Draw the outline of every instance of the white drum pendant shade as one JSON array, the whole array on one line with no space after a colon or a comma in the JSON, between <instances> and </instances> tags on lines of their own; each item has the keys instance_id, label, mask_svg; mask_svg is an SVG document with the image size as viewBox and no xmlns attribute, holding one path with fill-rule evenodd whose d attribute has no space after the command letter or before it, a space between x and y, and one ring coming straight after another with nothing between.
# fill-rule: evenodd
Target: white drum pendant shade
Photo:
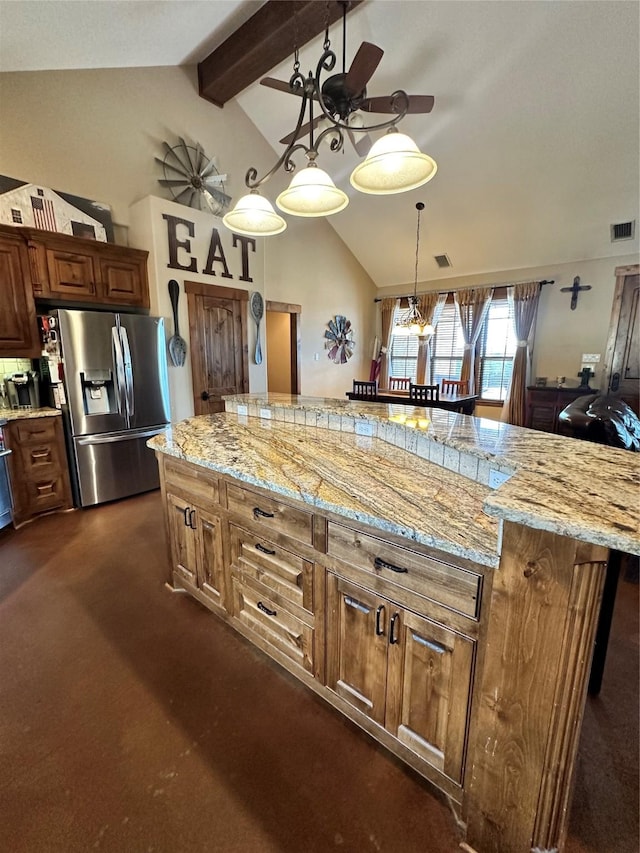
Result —
<instances>
[{"instance_id":1,"label":"white drum pendant shade","mask_svg":"<svg viewBox=\"0 0 640 853\"><path fill-rule=\"evenodd\" d=\"M284 212L295 216L309 217L328 216L343 210L349 202L348 196L335 185L328 174L311 162L307 167L294 175L288 188L277 197L276 204Z\"/></svg>"},{"instance_id":2,"label":"white drum pendant shade","mask_svg":"<svg viewBox=\"0 0 640 853\"><path fill-rule=\"evenodd\" d=\"M411 190L428 182L436 173L437 165L431 157L420 152L417 146L409 136L395 131L389 132L374 143L364 161L357 166L352 173L350 179L351 185L360 192L372 194L392 194Z\"/></svg>"},{"instance_id":3,"label":"white drum pendant shade","mask_svg":"<svg viewBox=\"0 0 640 853\"><path fill-rule=\"evenodd\" d=\"M234 208L223 217L223 222L227 228L236 233L249 236L271 236L283 232L287 226L286 222L273 208L269 201L260 195L255 190L240 199Z\"/></svg>"}]
</instances>

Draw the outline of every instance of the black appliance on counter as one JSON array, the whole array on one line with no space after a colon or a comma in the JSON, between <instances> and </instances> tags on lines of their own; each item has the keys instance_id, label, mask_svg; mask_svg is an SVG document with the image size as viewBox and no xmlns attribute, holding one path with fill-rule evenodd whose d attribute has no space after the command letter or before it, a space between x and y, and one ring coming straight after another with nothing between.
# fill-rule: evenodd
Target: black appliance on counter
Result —
<instances>
[{"instance_id":1,"label":"black appliance on counter","mask_svg":"<svg viewBox=\"0 0 640 853\"><path fill-rule=\"evenodd\" d=\"M38 373L32 370L12 374L5 379L9 404L12 409L29 408L40 408L39 380Z\"/></svg>"}]
</instances>

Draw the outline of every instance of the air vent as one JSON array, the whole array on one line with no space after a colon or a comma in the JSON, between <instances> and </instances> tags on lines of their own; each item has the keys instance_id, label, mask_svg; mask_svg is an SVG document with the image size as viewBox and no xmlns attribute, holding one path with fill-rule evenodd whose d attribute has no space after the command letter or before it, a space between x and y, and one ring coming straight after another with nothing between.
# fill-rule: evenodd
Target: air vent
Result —
<instances>
[{"instance_id":1,"label":"air vent","mask_svg":"<svg viewBox=\"0 0 640 853\"><path fill-rule=\"evenodd\" d=\"M452 264L449 258L445 253L440 255L434 256L434 258L439 268L444 268L451 267Z\"/></svg>"},{"instance_id":2,"label":"air vent","mask_svg":"<svg viewBox=\"0 0 640 853\"><path fill-rule=\"evenodd\" d=\"M611 242L633 239L635 234L635 220L611 225Z\"/></svg>"}]
</instances>

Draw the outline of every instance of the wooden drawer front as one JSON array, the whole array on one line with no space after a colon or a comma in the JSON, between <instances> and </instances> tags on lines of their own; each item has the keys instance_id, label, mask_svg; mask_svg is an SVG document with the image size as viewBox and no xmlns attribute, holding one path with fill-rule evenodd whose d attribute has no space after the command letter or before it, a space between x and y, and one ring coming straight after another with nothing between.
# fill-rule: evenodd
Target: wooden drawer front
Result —
<instances>
[{"instance_id":1,"label":"wooden drawer front","mask_svg":"<svg viewBox=\"0 0 640 853\"><path fill-rule=\"evenodd\" d=\"M291 552L234 525L230 525L231 541L231 555L232 565L244 574L261 583L285 600L304 609L311 614L313 610L313 564Z\"/></svg>"},{"instance_id":2,"label":"wooden drawer front","mask_svg":"<svg viewBox=\"0 0 640 853\"><path fill-rule=\"evenodd\" d=\"M29 479L47 476L61 471L61 461L59 457L57 445L51 444L43 444L35 443L33 444L20 446L20 453L24 470L26 475Z\"/></svg>"},{"instance_id":3,"label":"wooden drawer front","mask_svg":"<svg viewBox=\"0 0 640 853\"><path fill-rule=\"evenodd\" d=\"M29 510L32 515L62 506L64 505L67 499L63 475L60 473L50 477L38 477L28 481L23 485L27 496Z\"/></svg>"},{"instance_id":4,"label":"wooden drawer front","mask_svg":"<svg viewBox=\"0 0 640 853\"><path fill-rule=\"evenodd\" d=\"M327 554L384 578L395 586L389 593L402 602L402 589L409 590L472 618L478 618L481 592L482 576L469 571L389 543L334 523L328 522Z\"/></svg>"},{"instance_id":5,"label":"wooden drawer front","mask_svg":"<svg viewBox=\"0 0 640 853\"><path fill-rule=\"evenodd\" d=\"M35 418L22 420L10 425L12 431L17 437L19 443L33 442L44 443L56 442L56 435L55 424L52 418Z\"/></svg>"},{"instance_id":6,"label":"wooden drawer front","mask_svg":"<svg viewBox=\"0 0 640 853\"><path fill-rule=\"evenodd\" d=\"M95 296L96 291L93 260L91 256L50 249L47 249L47 261L50 283L50 290L52 294L60 294L70 296Z\"/></svg>"},{"instance_id":7,"label":"wooden drawer front","mask_svg":"<svg viewBox=\"0 0 640 853\"><path fill-rule=\"evenodd\" d=\"M313 518L312 514L231 484L227 484L227 491L228 509L240 515L263 529L265 537L275 533L280 533L310 545L313 545Z\"/></svg>"},{"instance_id":8,"label":"wooden drawer front","mask_svg":"<svg viewBox=\"0 0 640 853\"><path fill-rule=\"evenodd\" d=\"M105 298L111 301L120 303L143 304L148 303L148 289L146 277L146 266L144 261L136 261L109 259L100 259L100 276Z\"/></svg>"},{"instance_id":9,"label":"wooden drawer front","mask_svg":"<svg viewBox=\"0 0 640 853\"><path fill-rule=\"evenodd\" d=\"M313 673L313 628L301 621L272 599L264 595L247 580L239 581L235 576L232 580L234 595L234 615L248 628L276 649L305 669L308 673Z\"/></svg>"},{"instance_id":10,"label":"wooden drawer front","mask_svg":"<svg viewBox=\"0 0 640 853\"><path fill-rule=\"evenodd\" d=\"M218 503L219 497L218 481L216 476L204 469L179 462L165 459L164 466L166 485L187 495L195 502L200 502L206 507L211 503Z\"/></svg>"}]
</instances>

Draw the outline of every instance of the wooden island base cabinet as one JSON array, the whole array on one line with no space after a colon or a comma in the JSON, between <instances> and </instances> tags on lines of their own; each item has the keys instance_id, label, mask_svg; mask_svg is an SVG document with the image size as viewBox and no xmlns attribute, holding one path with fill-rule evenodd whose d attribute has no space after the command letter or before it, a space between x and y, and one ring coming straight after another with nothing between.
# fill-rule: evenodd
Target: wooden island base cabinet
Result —
<instances>
[{"instance_id":1,"label":"wooden island base cabinet","mask_svg":"<svg viewBox=\"0 0 640 853\"><path fill-rule=\"evenodd\" d=\"M158 452L172 566L170 586L187 591L446 794L464 830L465 849L482 853L524 853L533 849L563 848L572 778L607 549L504 521L500 565L493 569L391 535Z\"/></svg>"}]
</instances>

